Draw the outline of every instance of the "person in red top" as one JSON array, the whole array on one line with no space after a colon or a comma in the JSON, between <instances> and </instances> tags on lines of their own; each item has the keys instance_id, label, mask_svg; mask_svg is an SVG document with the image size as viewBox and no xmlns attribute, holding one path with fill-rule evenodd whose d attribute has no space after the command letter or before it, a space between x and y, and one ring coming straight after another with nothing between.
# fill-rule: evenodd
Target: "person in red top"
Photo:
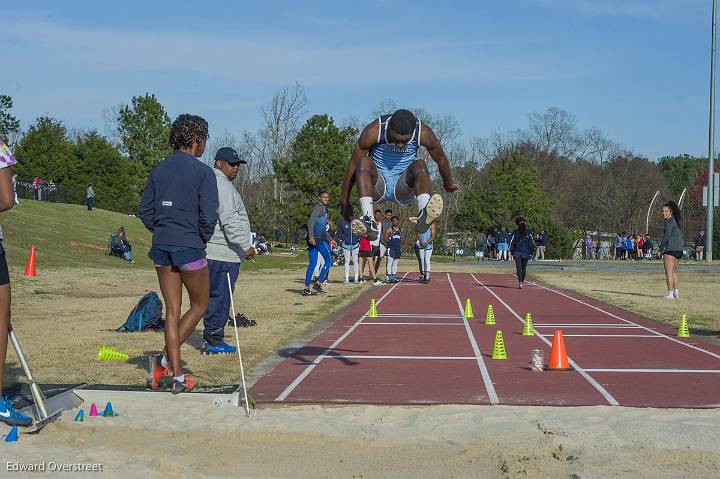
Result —
<instances>
[{"instance_id":1,"label":"person in red top","mask_svg":"<svg viewBox=\"0 0 720 479\"><path fill-rule=\"evenodd\" d=\"M364 270L367 264L369 270L371 279L375 282L376 280L376 274L374 264L372 247L368 238L361 236L359 240L360 275L361 283L365 282Z\"/></svg>"}]
</instances>

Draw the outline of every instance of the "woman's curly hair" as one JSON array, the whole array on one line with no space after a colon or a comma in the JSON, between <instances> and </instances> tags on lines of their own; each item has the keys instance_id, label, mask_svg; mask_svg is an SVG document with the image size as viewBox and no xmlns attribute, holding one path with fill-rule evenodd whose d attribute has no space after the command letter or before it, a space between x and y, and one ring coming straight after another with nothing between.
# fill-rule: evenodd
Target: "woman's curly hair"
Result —
<instances>
[{"instance_id":1,"label":"woman's curly hair","mask_svg":"<svg viewBox=\"0 0 720 479\"><path fill-rule=\"evenodd\" d=\"M208 136L208 122L200 116L187 114L181 114L172 124L169 136L169 144L175 150L179 150L185 148L191 148L194 143L200 143L207 140Z\"/></svg>"}]
</instances>

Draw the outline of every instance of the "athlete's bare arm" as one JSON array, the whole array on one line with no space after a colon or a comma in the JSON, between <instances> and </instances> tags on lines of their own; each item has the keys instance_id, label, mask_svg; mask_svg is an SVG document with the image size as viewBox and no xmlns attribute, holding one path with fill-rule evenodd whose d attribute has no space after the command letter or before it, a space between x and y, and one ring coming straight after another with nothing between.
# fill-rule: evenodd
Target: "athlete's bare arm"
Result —
<instances>
[{"instance_id":1,"label":"athlete's bare arm","mask_svg":"<svg viewBox=\"0 0 720 479\"><path fill-rule=\"evenodd\" d=\"M420 143L427 149L431 157L438 165L438 169L443 181L443 186L446 192L455 192L458 188L457 184L454 182L448 160L440 142L430 127L423 123L421 133Z\"/></svg>"},{"instance_id":2,"label":"athlete's bare arm","mask_svg":"<svg viewBox=\"0 0 720 479\"><path fill-rule=\"evenodd\" d=\"M364 128L349 160L342 188L340 200L342 214L348 222L352 216L352 207L350 203L350 196L353 186L355 186L357 165L362 158L367 155L371 147L377 143L378 131L379 126L377 120L375 120Z\"/></svg>"}]
</instances>

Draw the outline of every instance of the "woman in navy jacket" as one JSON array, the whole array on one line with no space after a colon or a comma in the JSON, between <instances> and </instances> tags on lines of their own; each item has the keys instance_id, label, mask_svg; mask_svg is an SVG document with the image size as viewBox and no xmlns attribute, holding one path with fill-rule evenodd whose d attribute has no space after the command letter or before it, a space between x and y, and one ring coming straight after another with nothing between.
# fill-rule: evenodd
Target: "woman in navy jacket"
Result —
<instances>
[{"instance_id":1,"label":"woman in navy jacket","mask_svg":"<svg viewBox=\"0 0 720 479\"><path fill-rule=\"evenodd\" d=\"M198 116L184 114L177 118L171 127L169 142L174 151L155 166L149 176L140 204L139 217L147 228L153 232L151 248L148 255L154 262L166 309L164 353L150 356L148 384L155 390L163 377L173 376L171 390L173 394L192 390L195 382L191 375L182 373L180 347L192 333L208 307L209 297L209 276L206 257L206 244L213 234L217 222L218 198L216 176L210 168L196 159L204 153L208 132L207 122ZM183 285L187 289L191 307L180 317Z\"/></svg>"},{"instance_id":2,"label":"woman in navy jacket","mask_svg":"<svg viewBox=\"0 0 720 479\"><path fill-rule=\"evenodd\" d=\"M510 241L510 251L514 258L516 263L516 269L519 286L519 290L523 288L526 275L526 271L528 262L533 256L536 247L533 238L532 232L526 228L525 218L519 216L515 222L519 227L513 231Z\"/></svg>"}]
</instances>

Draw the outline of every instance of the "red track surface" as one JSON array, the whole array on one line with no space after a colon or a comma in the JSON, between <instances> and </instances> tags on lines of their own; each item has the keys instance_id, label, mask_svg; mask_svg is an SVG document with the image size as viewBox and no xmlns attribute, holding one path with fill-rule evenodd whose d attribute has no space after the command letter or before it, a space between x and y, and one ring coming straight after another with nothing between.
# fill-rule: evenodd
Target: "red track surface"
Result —
<instances>
[{"instance_id":1,"label":"red track surface","mask_svg":"<svg viewBox=\"0 0 720 479\"><path fill-rule=\"evenodd\" d=\"M367 300L358 301L339 321L303 347L291 354L254 385L250 392L259 403L330 403L409 404L455 403L529 405L611 405L669 407L720 407L720 347L695 338L675 338L675 330L591 299L535 283L518 291L514 276L435 273L429 286L408 281L374 290L380 318L366 318ZM554 329L562 329L574 372L530 372L528 365L532 349L544 349L547 360ZM490 359L496 330L503 331L508 360ZM522 336L523 320L526 312L532 313L536 336ZM470 297L476 318L464 321L461 311L466 299ZM483 324L488 303L494 307L496 326Z\"/></svg>"}]
</instances>

